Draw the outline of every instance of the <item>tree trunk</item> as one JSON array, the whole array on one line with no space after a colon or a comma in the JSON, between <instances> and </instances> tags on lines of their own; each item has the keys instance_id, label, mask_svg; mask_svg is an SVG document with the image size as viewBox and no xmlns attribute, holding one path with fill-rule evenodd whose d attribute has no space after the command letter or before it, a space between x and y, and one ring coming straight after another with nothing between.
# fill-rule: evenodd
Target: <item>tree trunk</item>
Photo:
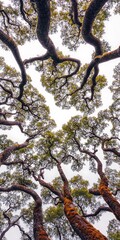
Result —
<instances>
[{"instance_id":1,"label":"tree trunk","mask_svg":"<svg viewBox=\"0 0 120 240\"><path fill-rule=\"evenodd\" d=\"M41 202L37 201L36 201L34 209L34 214L33 212L34 218L34 229L33 227L34 231L34 239L37 240L50 240L50 239L47 234L43 226L43 219L41 207Z\"/></svg>"},{"instance_id":2,"label":"tree trunk","mask_svg":"<svg viewBox=\"0 0 120 240\"><path fill-rule=\"evenodd\" d=\"M101 181L99 188L100 193L102 197L103 197L105 201L109 206L113 213L120 222L120 205L116 198L113 196L104 180L104 177Z\"/></svg>"},{"instance_id":3,"label":"tree trunk","mask_svg":"<svg viewBox=\"0 0 120 240\"><path fill-rule=\"evenodd\" d=\"M65 214L71 225L74 230L79 237L83 240L107 240L107 238L103 235L88 222L87 221L85 218L79 215L76 208L71 199L70 199L66 197L64 199L64 210Z\"/></svg>"}]
</instances>

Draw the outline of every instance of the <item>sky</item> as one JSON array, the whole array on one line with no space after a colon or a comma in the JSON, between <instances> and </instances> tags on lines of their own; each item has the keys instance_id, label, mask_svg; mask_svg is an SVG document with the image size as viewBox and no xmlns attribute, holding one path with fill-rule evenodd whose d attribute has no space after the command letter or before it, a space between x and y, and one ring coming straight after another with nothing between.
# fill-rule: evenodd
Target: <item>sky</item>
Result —
<instances>
[{"instance_id":1,"label":"sky","mask_svg":"<svg viewBox=\"0 0 120 240\"><path fill-rule=\"evenodd\" d=\"M41 91L44 96L45 96L47 105L49 104L51 117L54 119L57 124L57 129L60 129L62 125L68 121L71 117L72 116L74 116L79 113L73 108L69 110L63 110L55 105L53 96L52 96L44 90L42 86L40 86L40 79L39 81L40 76L39 73L34 71L33 66L31 69L31 66L28 72L33 80L33 83L35 87L39 89L41 94ZM118 48L119 44L120 28L117 27L120 25L120 19L118 15L116 15L107 22L106 23L106 27L105 40L108 41L111 46L111 50ZM91 59L91 55L94 49L89 45L88 44L84 46L80 46L77 51L78 52L70 52L71 57L75 57L78 58L78 53L82 64L86 63L86 58L89 63ZM118 64L119 60L117 59L100 65L100 73L105 75L111 84L113 72L113 67L114 67ZM9 136L11 139L21 143L25 140L24 136L21 136L18 127L14 127ZM29 50L32 46L33 49L33 44L27 43L29 44L24 47L20 47L20 52L23 59L25 59L31 57L31 51ZM104 234L106 234L106 227L108 223L108 219L110 219L111 215L109 214L106 220L106 214L105 214L102 220L102 226L100 222L96 224L96 227ZM20 236L19 232L16 228L12 228L6 235L7 239L12 240L13 240L14 234L16 235L15 240L20 240ZM58 37L56 36L52 36L54 43L57 48L58 46L60 51L62 48L62 50L64 54L68 54L68 52L67 48L63 47L60 39L58 43ZM34 56L38 55L42 55L45 51L40 45L37 41L33 50L32 48L33 57ZM103 90L103 94L104 108L108 107L111 100L111 97L107 95L107 102L106 99L106 90L107 89ZM11 64L16 65L17 68L17 66L13 57L11 53L7 52L6 54L5 52L6 60L9 64L9 59L11 59ZM85 168L84 170L83 168L84 175L87 180L88 174L88 173ZM68 171L67 166L65 170L66 175L70 175L70 169L68 173ZM48 180L51 180L51 177L48 173ZM40 50L38 53L38 49ZM19 134L19 139L18 137Z\"/></svg>"}]
</instances>

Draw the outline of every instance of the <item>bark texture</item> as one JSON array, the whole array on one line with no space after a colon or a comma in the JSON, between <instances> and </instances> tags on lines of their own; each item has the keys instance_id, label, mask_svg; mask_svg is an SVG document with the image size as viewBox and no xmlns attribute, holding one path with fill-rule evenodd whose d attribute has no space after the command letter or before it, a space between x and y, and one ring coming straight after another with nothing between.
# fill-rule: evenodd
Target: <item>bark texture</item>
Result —
<instances>
[{"instance_id":1,"label":"bark texture","mask_svg":"<svg viewBox=\"0 0 120 240\"><path fill-rule=\"evenodd\" d=\"M78 236L83 240L107 240L107 238L99 231L90 224L84 217L79 214L75 205L74 205L72 197L70 192L69 185L68 181L62 169L60 164L58 164L58 170L62 179L62 180L64 184L64 211L67 218L70 224Z\"/></svg>"},{"instance_id":2,"label":"bark texture","mask_svg":"<svg viewBox=\"0 0 120 240\"><path fill-rule=\"evenodd\" d=\"M117 200L112 194L107 184L105 183L104 178L103 178L100 183L99 187L100 195L103 197L105 201L109 206L113 213L120 222L120 204Z\"/></svg>"},{"instance_id":3,"label":"bark texture","mask_svg":"<svg viewBox=\"0 0 120 240\"><path fill-rule=\"evenodd\" d=\"M76 208L71 199L69 199L65 197L64 200L64 210L65 214L71 225L74 230L77 234L83 240L107 240L107 238L103 235L96 229L83 217L78 213Z\"/></svg>"}]
</instances>

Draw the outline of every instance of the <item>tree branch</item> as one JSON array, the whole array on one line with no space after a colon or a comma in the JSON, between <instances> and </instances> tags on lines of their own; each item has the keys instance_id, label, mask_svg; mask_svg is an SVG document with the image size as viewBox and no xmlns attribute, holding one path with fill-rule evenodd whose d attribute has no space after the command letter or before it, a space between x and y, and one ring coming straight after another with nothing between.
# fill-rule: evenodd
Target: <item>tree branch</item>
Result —
<instances>
[{"instance_id":1,"label":"tree branch","mask_svg":"<svg viewBox=\"0 0 120 240\"><path fill-rule=\"evenodd\" d=\"M95 212L90 214L85 214L84 212L83 216L86 217L92 217L96 216L102 211L112 212L112 210L108 207L106 207L102 206L98 208Z\"/></svg>"},{"instance_id":2,"label":"tree branch","mask_svg":"<svg viewBox=\"0 0 120 240\"><path fill-rule=\"evenodd\" d=\"M16 60L21 71L21 75L22 79L21 83L19 85L20 92L18 98L16 99L20 100L22 98L23 94L23 90L25 85L27 81L26 71L25 70L24 65L21 58L18 48L15 42L14 41L14 40L1 30L0 31L0 39L12 52L15 59Z\"/></svg>"},{"instance_id":3,"label":"tree branch","mask_svg":"<svg viewBox=\"0 0 120 240\"><path fill-rule=\"evenodd\" d=\"M59 60L59 58L55 49L55 47L52 41L48 35L49 34L50 20L50 0L34 0L34 1L36 4L38 16L37 31L37 33L38 39L44 48L46 48L52 58L55 62L58 62Z\"/></svg>"},{"instance_id":4,"label":"tree branch","mask_svg":"<svg viewBox=\"0 0 120 240\"><path fill-rule=\"evenodd\" d=\"M102 48L100 40L93 35L92 33L92 29L93 23L97 15L101 9L108 0L100 0L102 1L96 0L92 0L89 5L86 11L83 22L82 27L82 35L85 41L93 46L94 46L95 50L95 55L98 56L96 55L101 55L102 53Z\"/></svg>"},{"instance_id":5,"label":"tree branch","mask_svg":"<svg viewBox=\"0 0 120 240\"><path fill-rule=\"evenodd\" d=\"M33 57L35 58L25 59L23 62L24 64L31 63L35 61L42 61L47 60L50 56L48 52L46 52L43 56Z\"/></svg>"},{"instance_id":6,"label":"tree branch","mask_svg":"<svg viewBox=\"0 0 120 240\"><path fill-rule=\"evenodd\" d=\"M82 35L85 41L93 46L94 46L95 50L95 57L99 55L102 55L103 51L102 50L102 46L100 40L93 35L92 32L92 26L95 19L97 15L101 9L108 0L100 0L102 1L96 0L92 0L89 5L88 9L86 11L84 19L82 26ZM86 73L82 82L81 85L80 89L82 89L84 85L85 85L90 74L92 69L94 68L94 73L92 79L92 84L93 82L91 89L91 100L93 99L95 86L96 86L96 78L99 72L98 63L94 64L94 60L93 60L88 67Z\"/></svg>"},{"instance_id":7,"label":"tree branch","mask_svg":"<svg viewBox=\"0 0 120 240\"><path fill-rule=\"evenodd\" d=\"M98 64L112 60L120 57L120 46L119 48L114 50L115 51L107 52L101 55L97 55L94 59L95 60L92 60L87 69L85 75L81 84L80 90L81 89L82 89L86 83L91 72L93 68L97 67L98 65ZM93 82L93 79L96 79L96 77L98 74L97 68L95 72L96 74L92 80Z\"/></svg>"},{"instance_id":8,"label":"tree branch","mask_svg":"<svg viewBox=\"0 0 120 240\"><path fill-rule=\"evenodd\" d=\"M110 147L112 148L108 147L110 148L106 147L105 146L106 142L112 139L112 138L110 139L106 139L102 141L102 147L103 151L107 152L111 152L115 154L116 156L120 157L120 152L118 151L117 150L117 149L113 147L114 148ZM114 139L115 138L113 138L113 139Z\"/></svg>"},{"instance_id":9,"label":"tree branch","mask_svg":"<svg viewBox=\"0 0 120 240\"><path fill-rule=\"evenodd\" d=\"M19 127L22 132L23 132L23 129L20 122L16 121L9 121L5 119L0 119L0 125L12 126L16 126L15 125Z\"/></svg>"},{"instance_id":10,"label":"tree branch","mask_svg":"<svg viewBox=\"0 0 120 240\"><path fill-rule=\"evenodd\" d=\"M12 162L14 163L11 162L7 164L6 162L5 162L7 158L11 155L11 153L17 150L24 148L28 145L28 142L27 141L22 144L15 144L11 146L6 148L1 154L0 152L0 163L2 164L9 165L17 163L17 162ZM22 164L23 161L18 161L19 164L21 162Z\"/></svg>"},{"instance_id":11,"label":"tree branch","mask_svg":"<svg viewBox=\"0 0 120 240\"><path fill-rule=\"evenodd\" d=\"M77 210L75 205L74 205L72 197L70 193L68 180L67 179L59 163L57 166L57 167L64 184L64 211L66 216L72 227L78 236L83 240L87 239L91 240L96 239L107 240L107 238L103 235L88 222L84 217L79 214Z\"/></svg>"},{"instance_id":12,"label":"tree branch","mask_svg":"<svg viewBox=\"0 0 120 240\"><path fill-rule=\"evenodd\" d=\"M36 4L38 16L37 31L37 33L38 39L42 45L43 47L47 49L48 53L51 57L53 60L55 64L61 63L67 61L77 62L77 66L75 70L72 74L68 75L68 77L72 76L77 73L80 67L80 61L76 59L70 58L59 58L59 57L56 51L54 44L50 38L49 36L50 18L51 13L50 12L50 0L39 0L41 1L36 0L34 1Z\"/></svg>"},{"instance_id":13,"label":"tree branch","mask_svg":"<svg viewBox=\"0 0 120 240\"><path fill-rule=\"evenodd\" d=\"M25 186L18 184L13 184L12 186L7 188L8 187L0 187L0 192L4 192L17 191L22 191L28 194L34 199L35 203L34 209L33 211L34 227L33 225L34 238L35 240L39 240L43 239L46 240L50 240L50 239L47 234L43 226L43 220L42 207L42 203L41 199L37 193L33 190Z\"/></svg>"},{"instance_id":14,"label":"tree branch","mask_svg":"<svg viewBox=\"0 0 120 240\"><path fill-rule=\"evenodd\" d=\"M29 235L29 233L28 235L20 225L16 223L15 226L17 226L22 234L28 238L29 240L33 240L32 239Z\"/></svg>"},{"instance_id":15,"label":"tree branch","mask_svg":"<svg viewBox=\"0 0 120 240\"><path fill-rule=\"evenodd\" d=\"M0 236L0 240L2 240L5 235L10 229L11 227L15 226L17 222L18 222L21 217L21 216L16 219L17 220L11 221L10 219L5 212L3 212L3 216L8 220L8 225L5 230L3 230Z\"/></svg>"},{"instance_id":16,"label":"tree branch","mask_svg":"<svg viewBox=\"0 0 120 240\"><path fill-rule=\"evenodd\" d=\"M82 24L79 19L78 12L78 4L77 0L71 0L72 5L71 10L71 15L74 15L72 16L73 18L73 23L77 25L79 29L81 29L79 28L83 25Z\"/></svg>"},{"instance_id":17,"label":"tree branch","mask_svg":"<svg viewBox=\"0 0 120 240\"><path fill-rule=\"evenodd\" d=\"M23 4L23 0L19 0L20 2L20 12L23 17L23 18L29 25L31 28L31 23L30 22L26 17L24 8Z\"/></svg>"},{"instance_id":18,"label":"tree branch","mask_svg":"<svg viewBox=\"0 0 120 240\"><path fill-rule=\"evenodd\" d=\"M48 183L41 179L40 175L38 178L38 180L39 182L41 186L42 186L48 189L57 196L58 196L61 201L63 202L63 196L61 192L57 190L49 183Z\"/></svg>"}]
</instances>

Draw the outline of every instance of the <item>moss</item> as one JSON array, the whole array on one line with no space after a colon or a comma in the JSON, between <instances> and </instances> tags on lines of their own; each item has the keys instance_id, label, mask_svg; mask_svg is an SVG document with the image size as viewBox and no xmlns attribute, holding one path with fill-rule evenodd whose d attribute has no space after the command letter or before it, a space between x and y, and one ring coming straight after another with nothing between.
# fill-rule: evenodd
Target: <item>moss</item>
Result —
<instances>
[{"instance_id":1,"label":"moss","mask_svg":"<svg viewBox=\"0 0 120 240\"><path fill-rule=\"evenodd\" d=\"M116 198L113 196L109 188L108 187L104 182L105 181L101 181L100 186L99 184L99 189L100 193L104 199L106 203L107 203L114 214L119 221L120 219L120 205Z\"/></svg>"},{"instance_id":2,"label":"moss","mask_svg":"<svg viewBox=\"0 0 120 240\"><path fill-rule=\"evenodd\" d=\"M71 199L70 199L66 197L64 199L64 210L67 217L72 227L77 234L81 239L98 240L107 240L107 238L103 235L96 229L83 217L79 215L77 209L74 205Z\"/></svg>"},{"instance_id":3,"label":"moss","mask_svg":"<svg viewBox=\"0 0 120 240\"><path fill-rule=\"evenodd\" d=\"M50 239L47 234L45 230L42 228L40 228L39 233L39 240L50 240Z\"/></svg>"}]
</instances>

